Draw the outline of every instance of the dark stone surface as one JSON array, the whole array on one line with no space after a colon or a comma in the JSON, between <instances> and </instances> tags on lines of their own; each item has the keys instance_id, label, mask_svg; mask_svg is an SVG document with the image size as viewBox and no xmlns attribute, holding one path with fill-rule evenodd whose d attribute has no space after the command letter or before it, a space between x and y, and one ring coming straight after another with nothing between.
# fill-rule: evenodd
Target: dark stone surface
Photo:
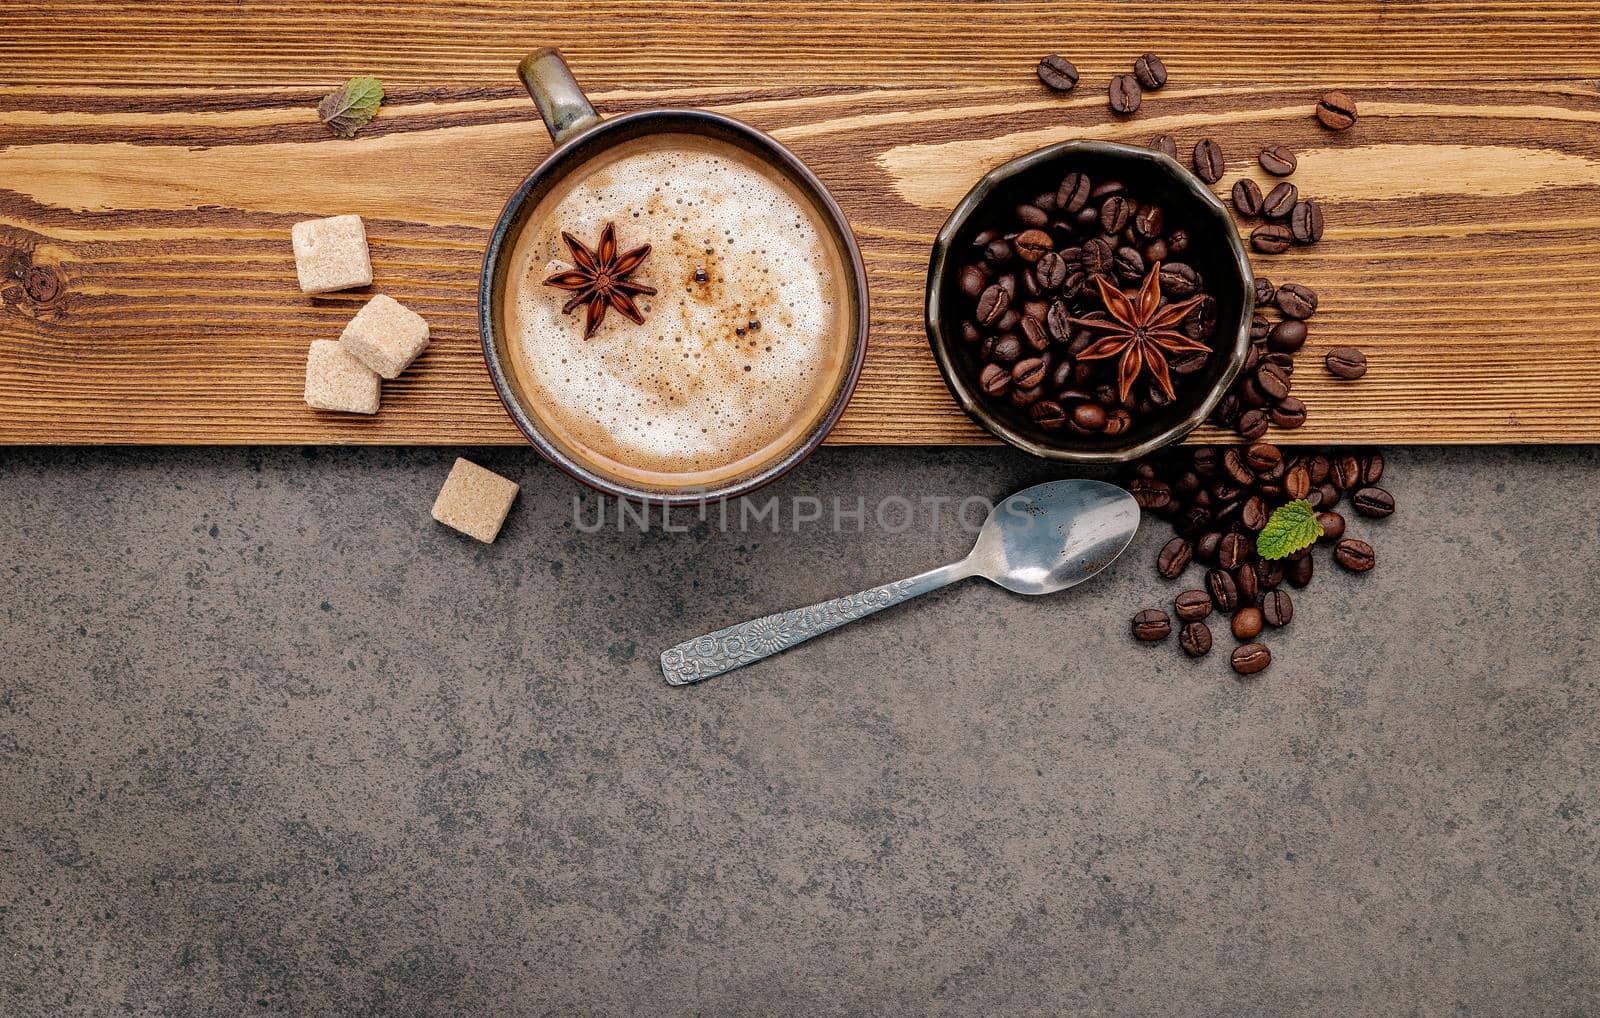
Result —
<instances>
[{"instance_id":1,"label":"dark stone surface","mask_svg":"<svg viewBox=\"0 0 1600 1018\"><path fill-rule=\"evenodd\" d=\"M1163 529L1149 525L1114 571L1079 591L1030 601L972 581L697 688L665 687L654 658L668 644L744 618L849 592L959 557L969 538L955 527L842 533L811 523L794 532L580 533L570 483L517 449L473 457L525 484L499 543L481 547L430 522L427 511L455 453L441 450L8 450L0 458L0 1014L84 1014L1003 1013L1588 1013L1600 1005L1597 956L1600 532L1600 451L1395 449L1387 481L1402 510L1382 523L1352 518L1350 532L1378 546L1379 568L1355 578L1323 561L1289 628L1268 634L1275 664L1250 683L1232 677L1224 626L1210 657L1191 663L1174 644L1135 646L1127 619L1179 591L1153 574ZM1057 472L998 450L827 450L777 489L779 497L996 496Z\"/></svg>"}]
</instances>

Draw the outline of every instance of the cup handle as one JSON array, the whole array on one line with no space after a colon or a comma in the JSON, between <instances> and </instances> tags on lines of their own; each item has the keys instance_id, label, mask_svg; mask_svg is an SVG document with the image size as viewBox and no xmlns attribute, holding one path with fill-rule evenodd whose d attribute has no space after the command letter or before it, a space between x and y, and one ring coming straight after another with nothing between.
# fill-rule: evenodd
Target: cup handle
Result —
<instances>
[{"instance_id":1,"label":"cup handle","mask_svg":"<svg viewBox=\"0 0 1600 1018\"><path fill-rule=\"evenodd\" d=\"M600 122L600 118L584 95L567 65L556 48L546 46L523 58L518 67L519 76L535 104L555 144L560 144Z\"/></svg>"}]
</instances>

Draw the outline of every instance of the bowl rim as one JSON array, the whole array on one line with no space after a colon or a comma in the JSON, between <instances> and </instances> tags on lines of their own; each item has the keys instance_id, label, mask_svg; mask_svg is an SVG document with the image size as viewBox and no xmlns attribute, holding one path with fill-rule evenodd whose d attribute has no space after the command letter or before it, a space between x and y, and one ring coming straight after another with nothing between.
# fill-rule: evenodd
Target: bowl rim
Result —
<instances>
[{"instance_id":1,"label":"bowl rim","mask_svg":"<svg viewBox=\"0 0 1600 1018\"><path fill-rule=\"evenodd\" d=\"M503 407L530 444L553 466L600 493L646 505L681 507L728 501L751 493L792 472L820 446L844 414L854 394L864 366L870 331L870 290L863 257L848 218L822 180L800 158L767 133L733 117L700 108L654 107L603 119L558 145L525 176L503 206L486 244L478 281L479 338L487 369ZM754 474L712 488L671 490L635 488L590 468L574 458L550 438L522 403L500 358L497 313L508 263L506 253L514 242L513 228L537 203L528 201L591 155L636 134L659 132L734 134L760 150L764 159L776 168L788 171L797 185L814 199L817 212L831 223L843 244L846 279L859 298L850 318L852 349L848 352L846 370L832 404L802 441Z\"/></svg>"},{"instance_id":2,"label":"bowl rim","mask_svg":"<svg viewBox=\"0 0 1600 1018\"><path fill-rule=\"evenodd\" d=\"M953 209L933 241L925 292L925 325L929 344L944 382L959 406L977 424L1006 443L1047 460L1078 463L1122 463L1141 458L1184 438L1208 418L1239 374L1249 350L1249 325L1255 308L1253 270L1239 232L1221 198L1174 159L1158 151L1114 142L1069 139L1034 150L999 165L980 178ZM941 292L949 272L957 270L951 254L956 239L979 207L998 189L1014 178L1058 159L1107 156L1149 163L1192 197L1199 206L1224 226L1223 239L1239 278L1240 315L1228 361L1220 375L1191 411L1163 430L1132 444L1059 447L1015 428L985 406L952 355L953 340L943 332Z\"/></svg>"}]
</instances>

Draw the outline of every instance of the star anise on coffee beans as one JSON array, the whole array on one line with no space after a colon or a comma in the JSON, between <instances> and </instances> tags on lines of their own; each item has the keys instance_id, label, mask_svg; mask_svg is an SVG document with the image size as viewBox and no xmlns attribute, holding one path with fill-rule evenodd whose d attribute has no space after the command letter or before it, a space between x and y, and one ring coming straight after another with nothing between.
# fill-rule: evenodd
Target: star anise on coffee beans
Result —
<instances>
[{"instance_id":1,"label":"star anise on coffee beans","mask_svg":"<svg viewBox=\"0 0 1600 1018\"><path fill-rule=\"evenodd\" d=\"M1175 304L1162 304L1158 262L1151 265L1135 299L1131 300L1101 274L1093 278L1109 318L1072 318L1072 324L1088 330L1107 333L1076 356L1081 361L1121 356L1119 367L1119 397L1126 404L1133 384L1145 368L1169 400L1175 398L1166 355L1210 350L1209 346L1173 330L1204 298L1200 295Z\"/></svg>"},{"instance_id":2,"label":"star anise on coffee beans","mask_svg":"<svg viewBox=\"0 0 1600 1018\"><path fill-rule=\"evenodd\" d=\"M575 268L555 273L545 279L544 284L575 292L563 307L563 313L570 313L581 304L587 304L585 338L589 338L603 321L608 310L613 308L636 324L644 322L644 316L633 300L634 296L654 296L657 291L650 286L632 281L627 278L638 269L652 249L648 243L618 255L614 224L607 223L596 248L592 250L568 232L562 231L562 237L571 253Z\"/></svg>"}]
</instances>

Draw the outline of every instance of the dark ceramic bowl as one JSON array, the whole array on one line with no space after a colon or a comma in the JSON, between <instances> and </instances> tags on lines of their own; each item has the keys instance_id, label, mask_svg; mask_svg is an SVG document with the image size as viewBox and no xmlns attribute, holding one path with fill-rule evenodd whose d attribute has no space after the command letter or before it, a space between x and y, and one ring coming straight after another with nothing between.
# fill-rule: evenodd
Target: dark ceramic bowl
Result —
<instances>
[{"instance_id":1,"label":"dark ceramic bowl","mask_svg":"<svg viewBox=\"0 0 1600 1018\"><path fill-rule=\"evenodd\" d=\"M1208 417L1237 375L1247 355L1254 302L1251 266L1230 214L1218 198L1195 176L1172 159L1156 151L1103 142L1065 142L1043 148L1006 163L984 176L954 209L934 242L926 289L926 324L931 348L947 386L963 410L985 429L1013 446L1047 459L1084 463L1127 462L1182 439ZM972 238L990 223L1007 221L1013 206L1045 190L1054 190L1066 172L1086 171L1092 179L1121 178L1132 188L1161 202L1171 220L1182 222L1191 232L1191 246L1184 259L1205 277L1208 292L1218 301L1214 354L1203 371L1189 377L1170 406L1137 418L1128 432L1114 439L1078 436L1064 430L1051 432L1036 427L1024 412L989 402L976 387L979 366L976 349L959 338L962 317L973 301L959 291L959 271L973 258Z\"/></svg>"}]
</instances>

